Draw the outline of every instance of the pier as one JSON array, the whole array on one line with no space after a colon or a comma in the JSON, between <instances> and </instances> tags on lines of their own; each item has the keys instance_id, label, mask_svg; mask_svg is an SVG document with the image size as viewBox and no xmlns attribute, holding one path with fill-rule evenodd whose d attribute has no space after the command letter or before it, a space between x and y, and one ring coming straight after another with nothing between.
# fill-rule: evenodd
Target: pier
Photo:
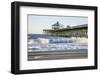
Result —
<instances>
[{"instance_id":1,"label":"pier","mask_svg":"<svg viewBox=\"0 0 100 76\"><path fill-rule=\"evenodd\" d=\"M85 24L69 27L71 26L64 28L62 27L62 23L61 25L58 21L56 24L52 25L52 29L44 29L43 32L48 35L58 36L67 37L88 37L88 33L87 35L88 31L88 27L87 24Z\"/></svg>"}]
</instances>

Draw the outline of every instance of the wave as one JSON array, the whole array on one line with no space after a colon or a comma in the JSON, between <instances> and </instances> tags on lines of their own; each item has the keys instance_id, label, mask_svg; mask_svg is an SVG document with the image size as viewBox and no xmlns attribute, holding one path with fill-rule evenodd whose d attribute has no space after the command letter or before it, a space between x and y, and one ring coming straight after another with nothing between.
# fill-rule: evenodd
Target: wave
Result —
<instances>
[{"instance_id":1,"label":"wave","mask_svg":"<svg viewBox=\"0 0 100 76\"><path fill-rule=\"evenodd\" d=\"M55 43L71 43L75 41L69 37L68 38L64 37L54 36L43 34L28 34L28 39L31 40L32 39L35 43L36 41L41 43L42 42Z\"/></svg>"},{"instance_id":2,"label":"wave","mask_svg":"<svg viewBox=\"0 0 100 76\"><path fill-rule=\"evenodd\" d=\"M83 41L85 40L86 42L86 38L84 39L83 37L81 41L81 38L80 38L66 37L68 38L64 37L55 36L40 34L28 34L28 52L37 51L55 51L59 50L57 51L66 50L77 50L84 49L88 49L88 43Z\"/></svg>"}]
</instances>

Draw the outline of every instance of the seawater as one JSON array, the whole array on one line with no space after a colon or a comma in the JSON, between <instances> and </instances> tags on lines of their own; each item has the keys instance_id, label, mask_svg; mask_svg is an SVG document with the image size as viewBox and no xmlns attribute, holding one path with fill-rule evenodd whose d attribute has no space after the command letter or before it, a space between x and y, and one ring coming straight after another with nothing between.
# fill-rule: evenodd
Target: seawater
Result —
<instances>
[{"instance_id":1,"label":"seawater","mask_svg":"<svg viewBox=\"0 0 100 76\"><path fill-rule=\"evenodd\" d=\"M64 37L54 36L42 34L28 34L28 52L32 52L45 51L63 51L70 50L68 51L73 50L79 50L86 49L86 52L88 48L88 44L85 40L84 42L86 43L80 42L78 42L77 38L69 37ZM82 39L83 41L83 38Z\"/></svg>"}]
</instances>

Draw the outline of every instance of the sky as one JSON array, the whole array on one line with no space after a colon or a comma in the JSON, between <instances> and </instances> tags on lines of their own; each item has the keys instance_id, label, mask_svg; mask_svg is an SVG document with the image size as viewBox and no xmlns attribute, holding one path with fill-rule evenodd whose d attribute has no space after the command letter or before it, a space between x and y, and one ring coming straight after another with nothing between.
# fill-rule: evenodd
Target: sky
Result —
<instances>
[{"instance_id":1,"label":"sky","mask_svg":"<svg viewBox=\"0 0 100 76\"><path fill-rule=\"evenodd\" d=\"M59 23L64 25L65 28L67 25L74 26L84 24L88 24L88 17L76 16L52 16L48 15L50 16L44 15L29 15L27 16L28 20L28 33L35 34L43 34L43 29L52 29L52 25L56 23L58 20L59 22Z\"/></svg>"}]
</instances>

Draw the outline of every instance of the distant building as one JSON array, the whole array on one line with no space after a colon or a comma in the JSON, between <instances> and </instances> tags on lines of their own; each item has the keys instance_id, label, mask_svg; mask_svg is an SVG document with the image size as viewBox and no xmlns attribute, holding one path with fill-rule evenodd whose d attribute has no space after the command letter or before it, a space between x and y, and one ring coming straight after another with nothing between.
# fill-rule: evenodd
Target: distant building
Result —
<instances>
[{"instance_id":1,"label":"distant building","mask_svg":"<svg viewBox=\"0 0 100 76\"><path fill-rule=\"evenodd\" d=\"M56 23L52 25L52 29L56 30L64 28L64 25L61 24L57 21Z\"/></svg>"}]
</instances>

